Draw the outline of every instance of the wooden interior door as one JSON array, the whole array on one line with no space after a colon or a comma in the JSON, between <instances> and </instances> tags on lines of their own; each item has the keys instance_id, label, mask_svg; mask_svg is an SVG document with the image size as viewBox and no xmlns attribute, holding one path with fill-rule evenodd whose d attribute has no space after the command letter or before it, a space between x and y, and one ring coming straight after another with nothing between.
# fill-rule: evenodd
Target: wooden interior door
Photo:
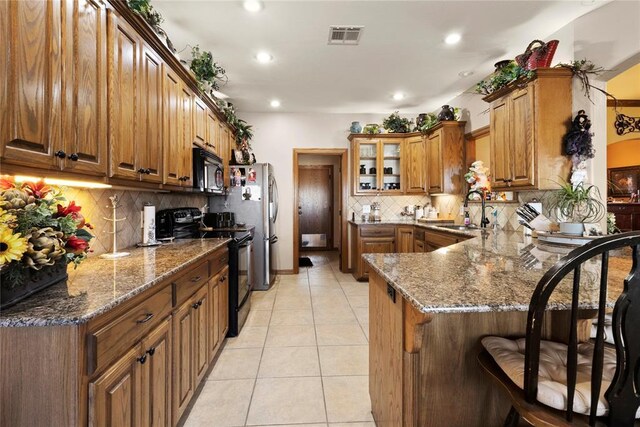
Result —
<instances>
[{"instance_id":1,"label":"wooden interior door","mask_svg":"<svg viewBox=\"0 0 640 427\"><path fill-rule=\"evenodd\" d=\"M66 70L66 103L63 132L66 148L67 159L64 168L104 177L107 173L107 29L105 4L100 0L82 0L68 3L67 9L66 40L66 57L65 62Z\"/></svg>"},{"instance_id":2,"label":"wooden interior door","mask_svg":"<svg viewBox=\"0 0 640 427\"><path fill-rule=\"evenodd\" d=\"M333 248L333 165L323 165L321 166L299 166L298 207L300 229L299 244L301 249L310 248ZM324 245L305 244L307 238L303 239L303 235L322 235L326 237Z\"/></svg>"},{"instance_id":3,"label":"wooden interior door","mask_svg":"<svg viewBox=\"0 0 640 427\"><path fill-rule=\"evenodd\" d=\"M9 159L15 163L47 169L59 169L62 163L55 153L64 151L61 134L62 94L62 21L60 0L50 1L0 1L0 45L3 50L0 60L0 73L4 82L0 85L0 158Z\"/></svg>"}]
</instances>

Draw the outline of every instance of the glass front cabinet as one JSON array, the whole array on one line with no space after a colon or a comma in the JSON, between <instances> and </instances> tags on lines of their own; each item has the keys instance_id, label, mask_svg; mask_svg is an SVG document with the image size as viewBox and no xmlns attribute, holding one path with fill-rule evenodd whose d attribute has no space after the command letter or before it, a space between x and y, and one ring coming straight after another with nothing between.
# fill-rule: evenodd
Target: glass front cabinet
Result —
<instances>
[{"instance_id":1,"label":"glass front cabinet","mask_svg":"<svg viewBox=\"0 0 640 427\"><path fill-rule=\"evenodd\" d=\"M352 163L352 194L359 195L382 193L387 194L402 194L404 190L402 152L404 135L385 135L384 138L352 135L351 141Z\"/></svg>"}]
</instances>

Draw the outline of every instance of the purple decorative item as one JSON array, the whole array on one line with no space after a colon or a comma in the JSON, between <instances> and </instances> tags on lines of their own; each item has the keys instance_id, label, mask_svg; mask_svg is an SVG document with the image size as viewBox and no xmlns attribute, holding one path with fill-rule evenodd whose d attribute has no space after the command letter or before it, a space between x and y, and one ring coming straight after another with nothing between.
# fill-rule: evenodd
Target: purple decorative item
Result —
<instances>
[{"instance_id":1,"label":"purple decorative item","mask_svg":"<svg viewBox=\"0 0 640 427\"><path fill-rule=\"evenodd\" d=\"M580 110L573 121L569 132L564 136L563 140L565 148L565 155L573 156L581 161L595 157L595 151L593 147L592 138L593 134L589 130L591 126L591 123L584 110Z\"/></svg>"}]
</instances>

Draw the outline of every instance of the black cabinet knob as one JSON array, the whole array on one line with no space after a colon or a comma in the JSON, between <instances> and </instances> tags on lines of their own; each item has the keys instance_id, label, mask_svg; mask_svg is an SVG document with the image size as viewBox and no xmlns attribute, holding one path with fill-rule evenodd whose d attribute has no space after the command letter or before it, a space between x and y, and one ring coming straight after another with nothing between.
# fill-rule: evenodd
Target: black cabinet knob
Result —
<instances>
[{"instance_id":1,"label":"black cabinet knob","mask_svg":"<svg viewBox=\"0 0 640 427\"><path fill-rule=\"evenodd\" d=\"M151 347L148 351L147 349L147 354L149 354L149 356L153 356L155 352L155 347Z\"/></svg>"},{"instance_id":2,"label":"black cabinet knob","mask_svg":"<svg viewBox=\"0 0 640 427\"><path fill-rule=\"evenodd\" d=\"M53 154L60 159L64 159L66 157L66 153L62 150L59 150Z\"/></svg>"},{"instance_id":3,"label":"black cabinet knob","mask_svg":"<svg viewBox=\"0 0 640 427\"><path fill-rule=\"evenodd\" d=\"M144 172L144 173L148 175L151 174L151 170L148 168L146 168Z\"/></svg>"},{"instance_id":4,"label":"black cabinet knob","mask_svg":"<svg viewBox=\"0 0 640 427\"><path fill-rule=\"evenodd\" d=\"M77 153L73 153L69 155L68 158L73 161L78 161L79 159L79 155L78 157Z\"/></svg>"},{"instance_id":5,"label":"black cabinet knob","mask_svg":"<svg viewBox=\"0 0 640 427\"><path fill-rule=\"evenodd\" d=\"M143 168L141 168L136 171L140 174L144 174L145 173L145 169Z\"/></svg>"},{"instance_id":6,"label":"black cabinet knob","mask_svg":"<svg viewBox=\"0 0 640 427\"><path fill-rule=\"evenodd\" d=\"M136 359L140 364L144 364L146 361L147 357L146 353L144 354L138 358Z\"/></svg>"},{"instance_id":7,"label":"black cabinet knob","mask_svg":"<svg viewBox=\"0 0 640 427\"><path fill-rule=\"evenodd\" d=\"M192 306L193 309L198 309L199 306L197 302L195 303L193 303Z\"/></svg>"}]
</instances>

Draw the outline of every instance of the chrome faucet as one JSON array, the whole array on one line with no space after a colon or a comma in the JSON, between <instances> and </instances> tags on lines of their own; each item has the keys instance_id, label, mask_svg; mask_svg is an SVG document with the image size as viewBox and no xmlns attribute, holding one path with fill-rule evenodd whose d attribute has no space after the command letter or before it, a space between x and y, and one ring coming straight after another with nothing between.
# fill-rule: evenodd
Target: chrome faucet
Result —
<instances>
[{"instance_id":1,"label":"chrome faucet","mask_svg":"<svg viewBox=\"0 0 640 427\"><path fill-rule=\"evenodd\" d=\"M475 194L480 195L481 199L481 218L480 227L485 229L490 222L486 215L485 209L488 207L492 208L492 206L486 206L485 201L485 197L483 193L477 190L470 190L465 197L464 204L465 212L468 207L468 203L470 195Z\"/></svg>"}]
</instances>

